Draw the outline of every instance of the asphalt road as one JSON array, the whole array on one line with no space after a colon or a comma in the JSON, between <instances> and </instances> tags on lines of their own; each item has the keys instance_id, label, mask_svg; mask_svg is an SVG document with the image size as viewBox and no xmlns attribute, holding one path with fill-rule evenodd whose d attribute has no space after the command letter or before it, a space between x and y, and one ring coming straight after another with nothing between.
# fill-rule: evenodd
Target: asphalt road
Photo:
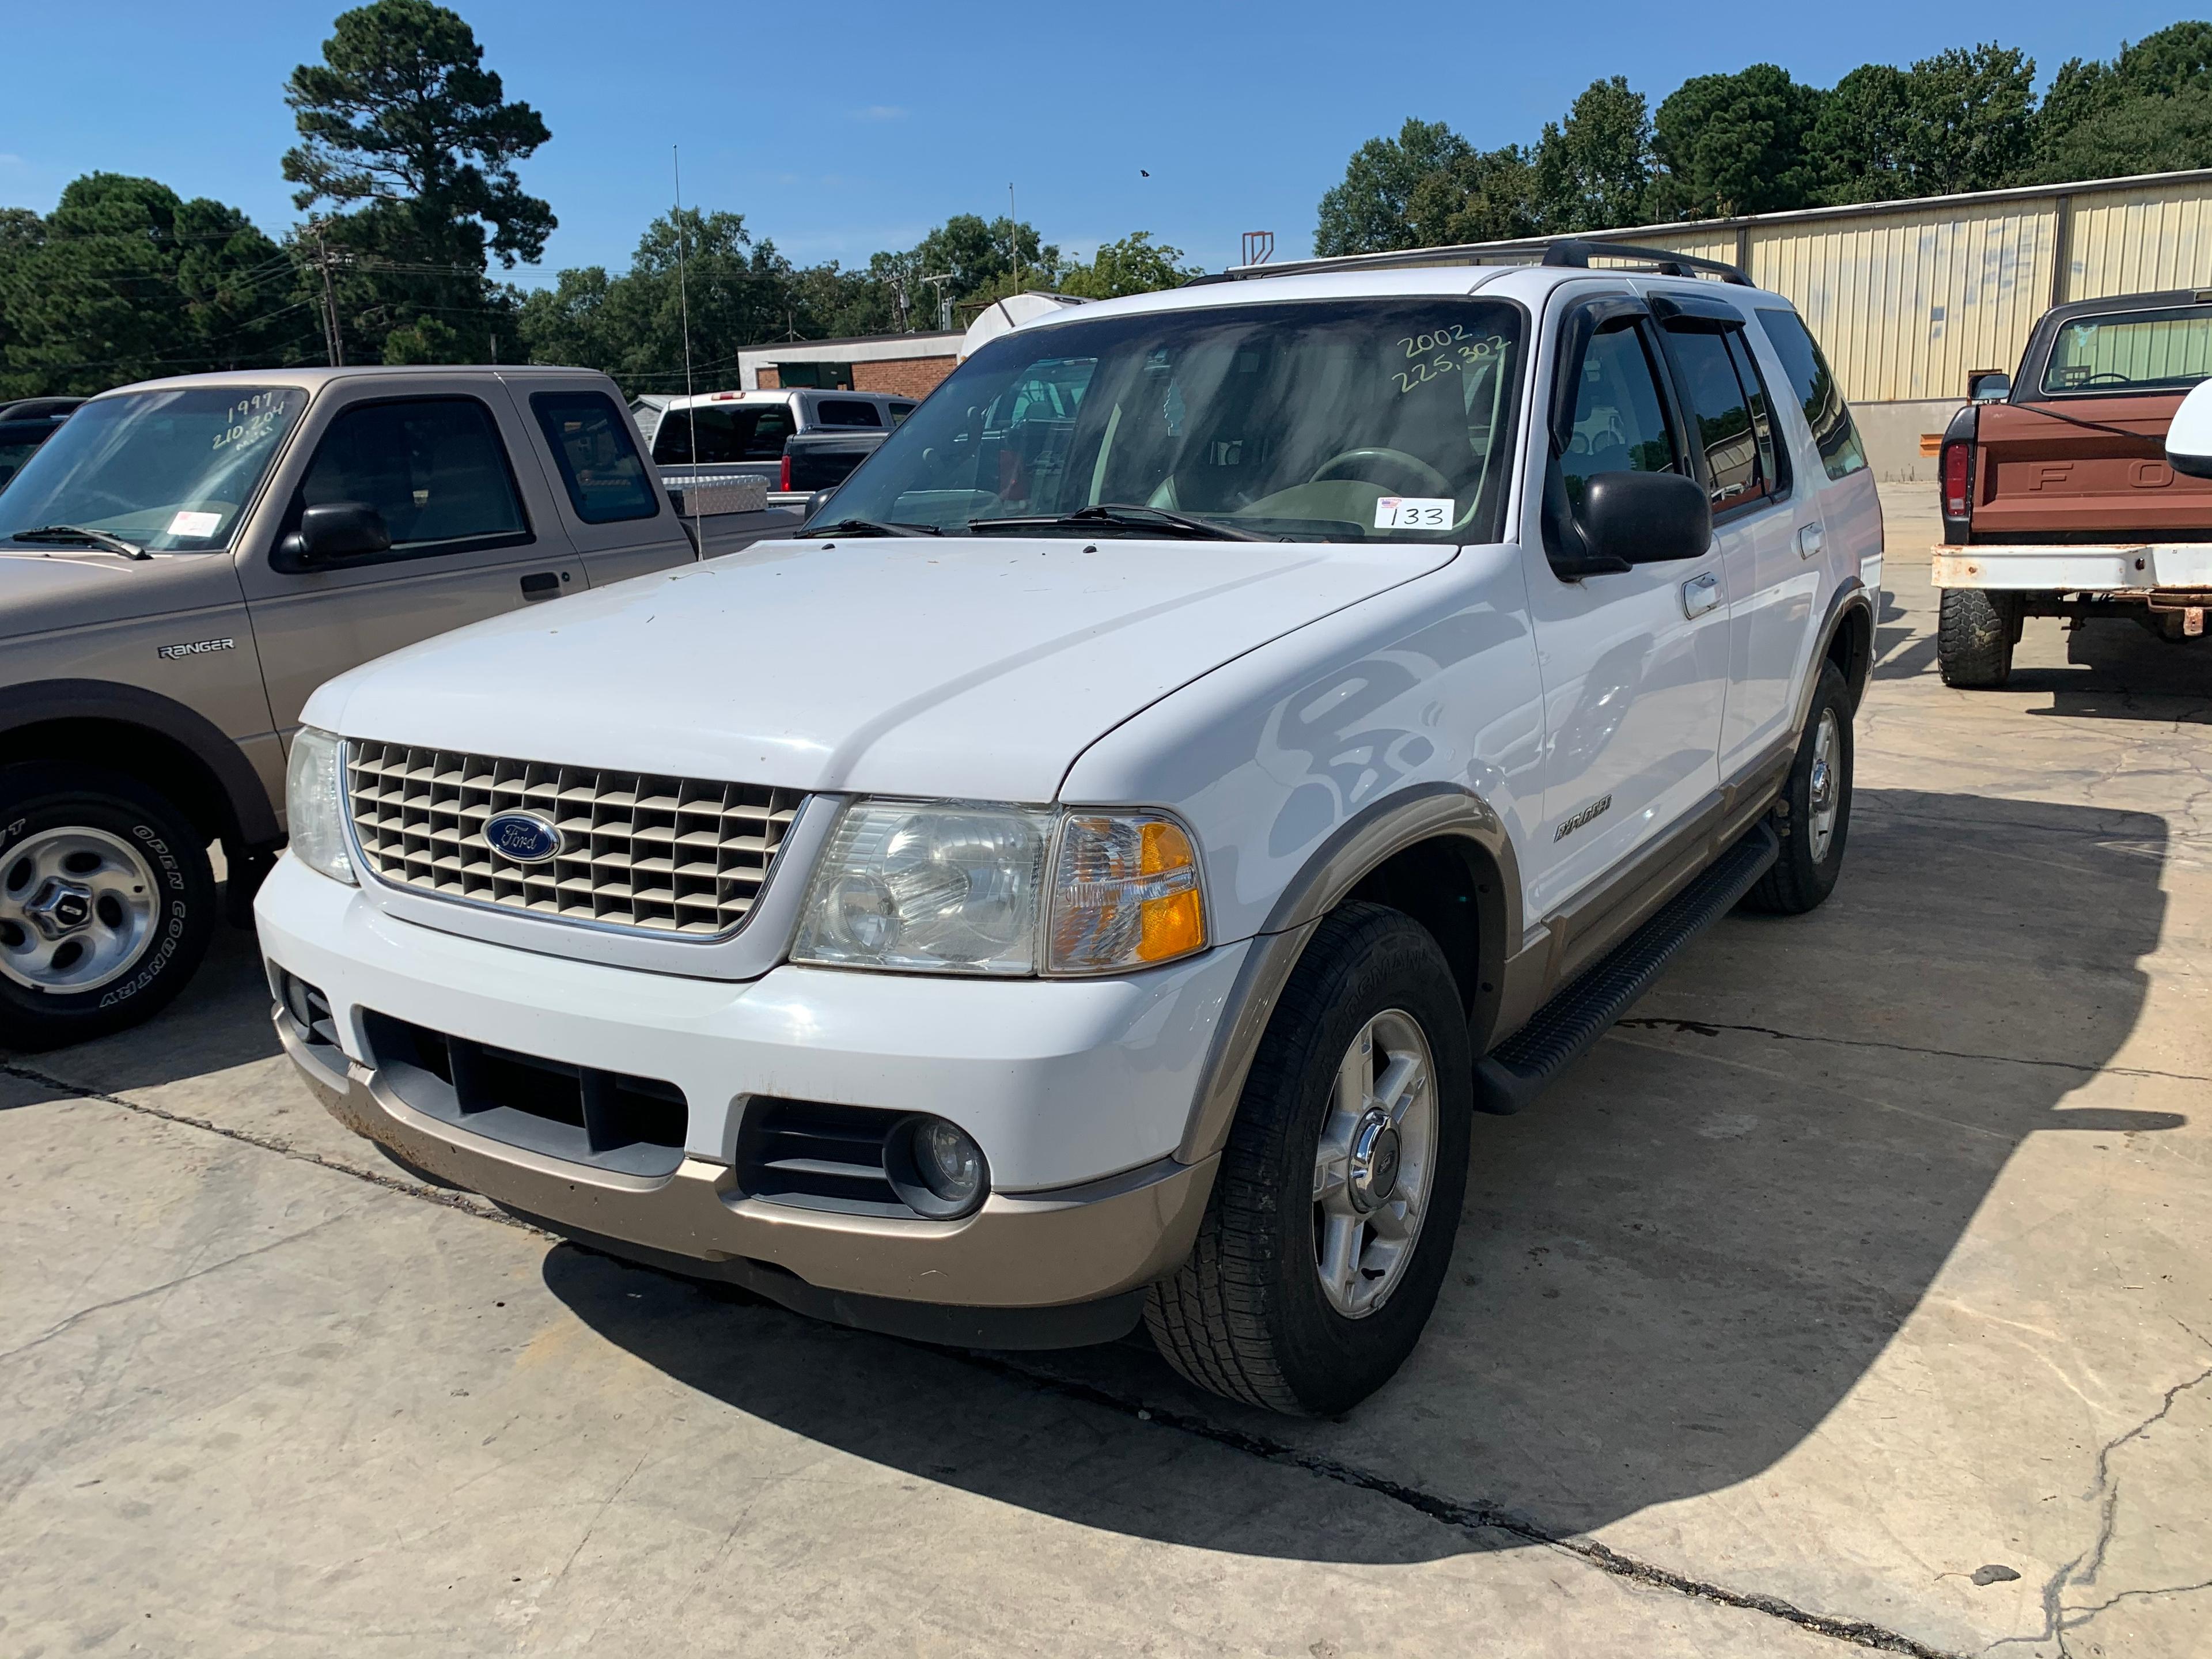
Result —
<instances>
[{"instance_id":1,"label":"asphalt road","mask_svg":"<svg viewBox=\"0 0 2212 1659\"><path fill-rule=\"evenodd\" d=\"M188 998L149 1029L72 1051L0 1060L0 1650L40 1654L955 1653L1821 1655L1862 1645L1917 1654L2186 1656L2212 1645L2212 1124L2205 941L2212 919L2212 654L2165 647L2126 625L2032 624L2008 691L1954 694L1936 678L1922 488L1894 493L1880 666L1858 726L1857 801L1843 884L1813 917L1725 921L1532 1113L1477 1122L1474 1175L1453 1271L1429 1337L1401 1379L1344 1422L1291 1422L1190 1392L1141 1344L1019 1358L949 1352L842 1331L560 1244L403 1170L326 1120L275 1055L251 940L230 935Z\"/></svg>"}]
</instances>

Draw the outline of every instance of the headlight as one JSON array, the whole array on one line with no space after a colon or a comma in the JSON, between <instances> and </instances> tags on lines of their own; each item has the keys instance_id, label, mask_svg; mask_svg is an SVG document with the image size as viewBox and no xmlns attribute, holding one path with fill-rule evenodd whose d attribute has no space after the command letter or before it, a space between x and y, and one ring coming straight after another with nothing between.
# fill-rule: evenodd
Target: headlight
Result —
<instances>
[{"instance_id":1,"label":"headlight","mask_svg":"<svg viewBox=\"0 0 2212 1659\"><path fill-rule=\"evenodd\" d=\"M351 884L357 881L348 854L343 826L344 793L339 738L315 728L302 727L293 736L288 763L287 809L289 850L309 867L329 878Z\"/></svg>"},{"instance_id":2,"label":"headlight","mask_svg":"<svg viewBox=\"0 0 2212 1659\"><path fill-rule=\"evenodd\" d=\"M792 959L820 965L1014 975L1030 974L1036 967L1039 894L1054 819L1050 811L1019 808L868 801L847 807L814 878Z\"/></svg>"},{"instance_id":3,"label":"headlight","mask_svg":"<svg viewBox=\"0 0 2212 1659\"><path fill-rule=\"evenodd\" d=\"M1096 974L1157 964L1194 953L1207 943L1196 854L1186 830L1172 821L1152 814L1071 814L1064 822L1054 882L1048 968L1056 974Z\"/></svg>"},{"instance_id":4,"label":"headlight","mask_svg":"<svg viewBox=\"0 0 2212 1659\"><path fill-rule=\"evenodd\" d=\"M812 965L1005 975L1104 974L1165 963L1205 948L1206 921L1195 852L1183 828L1158 813L1057 813L1042 808L864 800L848 806L815 873L792 958ZM1059 848L1047 892L1047 860L1057 833Z\"/></svg>"}]
</instances>

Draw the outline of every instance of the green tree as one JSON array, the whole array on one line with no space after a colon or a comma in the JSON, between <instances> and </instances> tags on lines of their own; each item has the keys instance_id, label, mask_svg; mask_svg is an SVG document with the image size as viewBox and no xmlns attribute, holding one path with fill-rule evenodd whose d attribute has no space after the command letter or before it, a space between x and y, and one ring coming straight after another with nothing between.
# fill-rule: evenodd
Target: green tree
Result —
<instances>
[{"instance_id":1,"label":"green tree","mask_svg":"<svg viewBox=\"0 0 2212 1659\"><path fill-rule=\"evenodd\" d=\"M793 269L769 241L754 242L740 214L688 210L654 219L641 238L628 272L615 277L599 266L561 271L554 289L532 293L521 304L519 329L532 361L596 368L613 374L627 392L682 392L684 381L685 318L688 313L692 380L702 392L732 383L738 350L804 327ZM680 289L677 254L680 234L684 256Z\"/></svg>"},{"instance_id":2,"label":"green tree","mask_svg":"<svg viewBox=\"0 0 2212 1659\"><path fill-rule=\"evenodd\" d=\"M1541 228L1548 232L1571 232L1634 225L1642 216L1644 193L1650 176L1651 127L1645 98L1630 88L1624 76L1594 81L1575 101L1562 123L1547 125L1534 152L1534 196Z\"/></svg>"},{"instance_id":3,"label":"green tree","mask_svg":"<svg viewBox=\"0 0 2212 1659\"><path fill-rule=\"evenodd\" d=\"M2035 175L2041 181L2060 182L2212 166L2212 22L2180 22L2121 50L2112 63L2073 59L2061 66L2037 119Z\"/></svg>"},{"instance_id":4,"label":"green tree","mask_svg":"<svg viewBox=\"0 0 2212 1659\"><path fill-rule=\"evenodd\" d=\"M527 104L508 100L468 25L454 12L424 0L375 0L338 15L319 64L297 66L285 88L302 142L283 155L283 168L301 210L325 205L337 211L310 232L302 246L319 255L324 242L337 252L347 354L393 361L483 361L501 324L512 329L507 300L487 278L488 258L535 262L556 222L548 204L524 191L514 169L550 137L540 116Z\"/></svg>"},{"instance_id":5,"label":"green tree","mask_svg":"<svg viewBox=\"0 0 2212 1659\"><path fill-rule=\"evenodd\" d=\"M0 345L6 356L0 387L13 396L90 392L135 380L292 360L312 337L313 323L292 291L297 275L292 260L235 209L204 198L186 201L157 180L94 173L71 182L50 216L9 209L0 219Z\"/></svg>"},{"instance_id":6,"label":"green tree","mask_svg":"<svg viewBox=\"0 0 2212 1659\"><path fill-rule=\"evenodd\" d=\"M918 276L947 275L951 280L945 285L945 296L955 303L996 298L1024 288L1051 288L1062 265L1057 246L1043 243L1036 228L1025 221L1015 225L1005 215L988 222L975 215L957 215L931 231L913 252Z\"/></svg>"},{"instance_id":7,"label":"green tree","mask_svg":"<svg viewBox=\"0 0 2212 1659\"><path fill-rule=\"evenodd\" d=\"M1322 197L1314 241L1315 253L1323 257L1405 249L1423 245L1411 216L1415 192L1436 174L1447 173L1475 154L1466 140L1443 123L1407 118L1395 138L1376 137L1366 142L1350 158L1344 179ZM1431 189L1430 211L1449 210L1444 191Z\"/></svg>"},{"instance_id":8,"label":"green tree","mask_svg":"<svg viewBox=\"0 0 2212 1659\"><path fill-rule=\"evenodd\" d=\"M1735 73L1693 76L1660 103L1653 120L1652 155L1656 168L1644 206L1653 220L1715 217L1802 208L1813 201L1819 179L1807 148L1825 96L1819 89L1793 81L1786 70L1761 63Z\"/></svg>"},{"instance_id":9,"label":"green tree","mask_svg":"<svg viewBox=\"0 0 2212 1659\"><path fill-rule=\"evenodd\" d=\"M1889 65L1867 64L1844 76L1826 100L1814 124L1810 148L1824 178L1820 194L1831 204L1899 199L1997 188L2020 181L2033 162L2035 64L2018 51L1989 43L1971 49L1951 49L1901 70Z\"/></svg>"},{"instance_id":10,"label":"green tree","mask_svg":"<svg viewBox=\"0 0 2212 1659\"><path fill-rule=\"evenodd\" d=\"M1060 292L1091 299L1103 299L1175 288L1199 273L1197 267L1183 265L1182 249L1153 242L1151 232L1137 231L1121 240L1102 244L1091 261L1073 265L1059 282Z\"/></svg>"},{"instance_id":11,"label":"green tree","mask_svg":"<svg viewBox=\"0 0 2212 1659\"><path fill-rule=\"evenodd\" d=\"M1408 197L1407 216L1412 246L1433 246L1520 238L1537 234L1543 224L1535 172L1527 150L1510 145L1487 151L1469 150L1420 179Z\"/></svg>"}]
</instances>

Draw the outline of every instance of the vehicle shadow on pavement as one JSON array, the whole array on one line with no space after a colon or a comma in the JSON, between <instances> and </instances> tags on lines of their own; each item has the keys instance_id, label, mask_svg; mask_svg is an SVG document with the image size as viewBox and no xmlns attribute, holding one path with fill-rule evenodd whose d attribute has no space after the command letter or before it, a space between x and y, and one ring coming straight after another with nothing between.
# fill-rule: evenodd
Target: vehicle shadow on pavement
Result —
<instances>
[{"instance_id":1,"label":"vehicle shadow on pavement","mask_svg":"<svg viewBox=\"0 0 2212 1659\"><path fill-rule=\"evenodd\" d=\"M2166 820L2145 814L1905 790L1859 792L1845 875L1830 904L1807 918L1732 917L1694 945L1644 1003L1526 1115L1477 1120L1474 1174L1452 1270L1425 1340L1401 1377L1341 1422L1295 1421L1238 1407L1191 1389L1138 1343L1021 1358L1082 1388L1053 1404L1018 1375L872 1338L823 1342L797 1317L561 1246L544 1262L547 1285L594 1331L690 1387L810 1439L1043 1513L1170 1542L1329 1561L1415 1559L1480 1547L1447 1527L1386 1540L1276 1513L1224 1513L1217 1461L1163 1455L1159 1441L1203 1442L1079 1403L1089 1389L1318 1455L1455 1503L1504 1511L1551 1532L1591 1529L1649 1506L1714 1492L1760 1474L1802 1443L1866 1374L1935 1280L2013 1152L2039 1131L2155 1132L2180 1126L2180 1115L2065 1099L2108 1065L2138 1020L2165 915Z\"/></svg>"},{"instance_id":2,"label":"vehicle shadow on pavement","mask_svg":"<svg viewBox=\"0 0 2212 1659\"><path fill-rule=\"evenodd\" d=\"M2037 715L2201 724L2212 722L2212 647L2201 640L2168 642L2150 637L2136 623L2100 617L2067 633L2064 641L2069 668L2015 665L2007 690L2052 693L2051 706L2026 711ZM2048 623L2031 623L2032 627L2054 626Z\"/></svg>"}]
</instances>

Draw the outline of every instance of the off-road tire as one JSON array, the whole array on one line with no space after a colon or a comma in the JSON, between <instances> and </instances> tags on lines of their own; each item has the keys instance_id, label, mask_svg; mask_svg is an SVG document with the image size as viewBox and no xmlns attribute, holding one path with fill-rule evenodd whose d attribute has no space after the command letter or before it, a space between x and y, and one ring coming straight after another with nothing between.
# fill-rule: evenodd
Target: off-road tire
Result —
<instances>
[{"instance_id":1,"label":"off-road tire","mask_svg":"<svg viewBox=\"0 0 2212 1659\"><path fill-rule=\"evenodd\" d=\"M1256 1054L1191 1256L1174 1275L1153 1285L1146 1316L1155 1346L1193 1384L1233 1400L1292 1414L1336 1415L1384 1384L1415 1347L1447 1270L1464 1198L1472 1112L1472 1070L1465 1013L1448 965L1432 935L1401 912L1376 903L1350 902L1323 919L1286 985ZM1337 1071L1352 1042L1375 1015L1396 1008L1420 1024L1436 1068L1437 1136L1433 1182L1411 1261L1387 1302L1360 1318L1346 1317L1330 1306L1317 1276L1312 1201L1315 1159Z\"/></svg>"},{"instance_id":2,"label":"off-road tire","mask_svg":"<svg viewBox=\"0 0 2212 1659\"><path fill-rule=\"evenodd\" d=\"M2014 594L1947 587L1941 593L1937 653L1940 675L1945 685L1958 689L2002 689L2008 681L2014 652L2022 623L2020 602Z\"/></svg>"},{"instance_id":3,"label":"off-road tire","mask_svg":"<svg viewBox=\"0 0 2212 1659\"><path fill-rule=\"evenodd\" d=\"M1782 844L1779 857L1742 901L1744 909L1777 915L1803 915L1824 902L1836 884L1845 851L1852 799L1853 747L1850 696L1843 675L1832 661L1824 661L1796 756L1771 819ZM1832 761L1837 814L1824 855L1816 860L1812 851L1813 793L1815 754L1824 713L1833 716L1837 743Z\"/></svg>"},{"instance_id":4,"label":"off-road tire","mask_svg":"<svg viewBox=\"0 0 2212 1659\"><path fill-rule=\"evenodd\" d=\"M137 848L159 884L158 907L149 933L119 978L82 993L41 992L0 975L0 1047L21 1050L50 1048L102 1036L149 1019L183 990L204 955L221 910L204 840L184 813L159 793L125 775L65 763L39 762L0 769L0 889L9 882L14 859L45 831L82 827L106 833Z\"/></svg>"}]
</instances>

